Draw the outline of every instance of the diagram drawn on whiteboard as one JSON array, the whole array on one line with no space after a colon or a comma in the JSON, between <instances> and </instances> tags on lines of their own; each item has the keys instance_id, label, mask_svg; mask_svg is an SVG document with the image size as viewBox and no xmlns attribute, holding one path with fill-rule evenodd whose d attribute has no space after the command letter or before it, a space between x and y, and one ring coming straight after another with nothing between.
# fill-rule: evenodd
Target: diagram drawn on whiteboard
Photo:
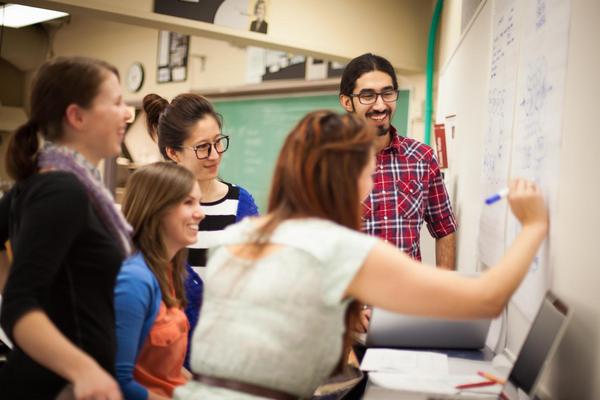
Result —
<instances>
[{"instance_id":1,"label":"diagram drawn on whiteboard","mask_svg":"<svg viewBox=\"0 0 600 400\"><path fill-rule=\"evenodd\" d=\"M488 100L488 133L485 138L484 154L483 159L483 167L482 171L484 182L495 185L506 182L505 172L502 167L506 161L505 160L508 155L506 147L506 135L510 133L506 131L506 124L505 120L507 112L506 108L508 104L506 97L508 93L506 89L494 88L490 90Z\"/></svg>"},{"instance_id":2,"label":"diagram drawn on whiteboard","mask_svg":"<svg viewBox=\"0 0 600 400\"><path fill-rule=\"evenodd\" d=\"M547 99L552 93L553 86L548 82L547 73L547 62L544 58L540 58L533 61L527 66L523 97L518 104L522 109L520 114L522 117L523 138L520 138L521 145L518 151L521 153L519 158L521 162L520 170L526 172L530 178L537 177L545 157L547 151L546 140L546 135L543 129L543 123L547 109Z\"/></svg>"}]
</instances>

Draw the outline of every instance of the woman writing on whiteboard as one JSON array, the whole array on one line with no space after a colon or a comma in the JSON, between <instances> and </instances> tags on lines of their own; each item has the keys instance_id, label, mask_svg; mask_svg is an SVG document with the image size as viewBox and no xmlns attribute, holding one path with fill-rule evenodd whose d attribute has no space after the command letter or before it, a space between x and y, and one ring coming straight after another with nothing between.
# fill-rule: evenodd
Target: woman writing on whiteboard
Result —
<instances>
[{"instance_id":1,"label":"woman writing on whiteboard","mask_svg":"<svg viewBox=\"0 0 600 400\"><path fill-rule=\"evenodd\" d=\"M360 233L360 200L370 192L373 184L375 134L362 120L351 114L341 116L328 110L308 114L291 132L284 143L275 167L267 215L257 218L249 218L229 228L223 244L217 247L209 262L207 284L202 316L193 338L191 364L194 379L175 390L175 399L238 399L273 398L282 399L309 398L315 390L343 362L343 339L348 337L348 326L354 326L358 310L353 300L401 313L450 318L480 318L498 315L527 272L530 264L547 232L548 218L540 191L533 183L522 180L511 181L509 200L513 212L522 225L521 231L500 262L477 278L462 277L450 271L423 267L395 247L376 238Z\"/></svg>"},{"instance_id":2,"label":"woman writing on whiteboard","mask_svg":"<svg viewBox=\"0 0 600 400\"><path fill-rule=\"evenodd\" d=\"M165 159L170 160L189 169L196 177L202 193L202 209L206 216L199 226L197 241L189 247L188 263L194 270L188 269L189 277L185 284L188 295L188 306L186 310L193 332L198 316L202 293L202 282L193 271L198 272L202 277L206 263L206 253L208 248L219 242L225 227L246 217L257 215L258 210L253 198L244 188L220 180L218 176L222 155L227 151L230 139L222 130L222 118L214 109L211 103L203 97L195 94L188 93L179 95L170 102L155 94L146 95L143 100L143 108L146 113L148 130L157 141L160 150Z\"/></svg>"}]
</instances>

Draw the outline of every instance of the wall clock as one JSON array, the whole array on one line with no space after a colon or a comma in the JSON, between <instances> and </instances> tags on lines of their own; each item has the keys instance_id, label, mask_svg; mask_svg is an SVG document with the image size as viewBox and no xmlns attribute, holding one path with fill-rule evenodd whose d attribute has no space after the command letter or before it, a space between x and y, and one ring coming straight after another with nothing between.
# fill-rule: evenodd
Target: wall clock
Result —
<instances>
[{"instance_id":1,"label":"wall clock","mask_svg":"<svg viewBox=\"0 0 600 400\"><path fill-rule=\"evenodd\" d=\"M127 89L131 92L138 92L141 88L143 84L144 80L144 70L143 65L139 62L134 62L129 68L127 72L126 79L126 85Z\"/></svg>"}]
</instances>

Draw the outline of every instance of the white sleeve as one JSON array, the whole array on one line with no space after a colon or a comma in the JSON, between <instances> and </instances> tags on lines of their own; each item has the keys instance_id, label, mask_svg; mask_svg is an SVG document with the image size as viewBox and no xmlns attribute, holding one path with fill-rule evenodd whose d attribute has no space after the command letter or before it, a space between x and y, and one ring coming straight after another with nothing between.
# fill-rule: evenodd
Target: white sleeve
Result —
<instances>
[{"instance_id":1,"label":"white sleeve","mask_svg":"<svg viewBox=\"0 0 600 400\"><path fill-rule=\"evenodd\" d=\"M364 263L366 258L377 241L376 238L359 232L338 226L332 238L330 246L333 251L327 252L328 257L323 260L323 272L322 270L324 294L323 294L326 304L336 305L342 302L344 294L352 280Z\"/></svg>"},{"instance_id":2,"label":"white sleeve","mask_svg":"<svg viewBox=\"0 0 600 400\"><path fill-rule=\"evenodd\" d=\"M275 243L294 247L302 250L314 257L321 276L322 295L325 303L329 305L338 305L342 302L344 294L348 286L364 262L367 256L378 239L360 232L342 226L330 221L313 218L286 221L282 226L278 228L272 240Z\"/></svg>"}]
</instances>

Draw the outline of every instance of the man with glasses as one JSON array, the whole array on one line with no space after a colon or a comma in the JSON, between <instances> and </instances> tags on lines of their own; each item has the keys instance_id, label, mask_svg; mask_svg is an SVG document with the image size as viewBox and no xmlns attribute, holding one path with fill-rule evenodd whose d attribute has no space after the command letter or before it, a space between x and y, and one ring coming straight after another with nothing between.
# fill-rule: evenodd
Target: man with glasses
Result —
<instances>
[{"instance_id":1,"label":"man with glasses","mask_svg":"<svg viewBox=\"0 0 600 400\"><path fill-rule=\"evenodd\" d=\"M436 264L441 268L455 269L455 233L457 226L446 189L444 185L437 160L431 147L410 138L400 137L391 123L396 107L398 96L398 86L396 74L390 62L382 57L368 53L353 59L346 67L341 78L340 91L340 102L346 111L364 117L368 124L376 128L378 136L375 145L377 156L373 191L363 203L363 230L367 233L377 236L401 249L414 259L421 260L420 245L420 232L423 222L427 223L428 230L436 240ZM362 324L366 327L367 321Z\"/></svg>"}]
</instances>

